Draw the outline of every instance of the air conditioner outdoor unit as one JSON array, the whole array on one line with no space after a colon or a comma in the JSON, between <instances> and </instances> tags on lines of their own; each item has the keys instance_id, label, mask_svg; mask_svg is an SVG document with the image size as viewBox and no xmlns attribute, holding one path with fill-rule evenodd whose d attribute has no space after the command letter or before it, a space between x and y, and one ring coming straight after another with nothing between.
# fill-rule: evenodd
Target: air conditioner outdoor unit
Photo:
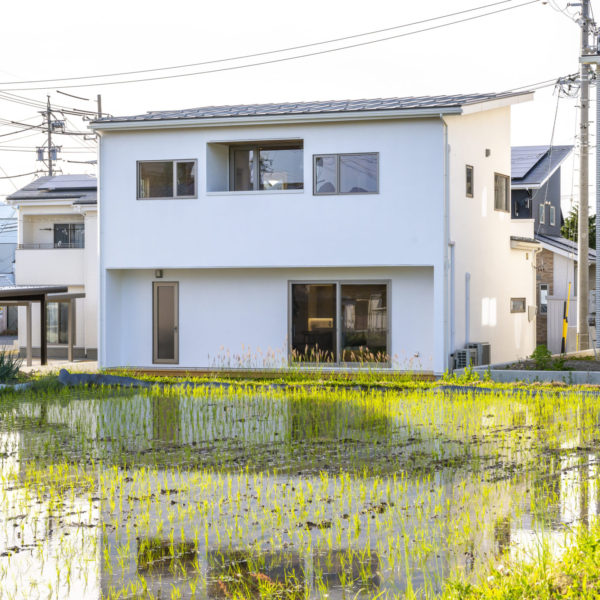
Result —
<instances>
[{"instance_id":1,"label":"air conditioner outdoor unit","mask_svg":"<svg viewBox=\"0 0 600 600\"><path fill-rule=\"evenodd\" d=\"M465 368L469 366L477 366L477 349L471 348L467 348L455 351L455 360L454 369L460 369Z\"/></svg>"},{"instance_id":2,"label":"air conditioner outdoor unit","mask_svg":"<svg viewBox=\"0 0 600 600\"><path fill-rule=\"evenodd\" d=\"M467 346L471 349L476 349L477 355L475 365L479 366L491 364L491 347L490 343L485 342L483 343L471 343Z\"/></svg>"}]
</instances>

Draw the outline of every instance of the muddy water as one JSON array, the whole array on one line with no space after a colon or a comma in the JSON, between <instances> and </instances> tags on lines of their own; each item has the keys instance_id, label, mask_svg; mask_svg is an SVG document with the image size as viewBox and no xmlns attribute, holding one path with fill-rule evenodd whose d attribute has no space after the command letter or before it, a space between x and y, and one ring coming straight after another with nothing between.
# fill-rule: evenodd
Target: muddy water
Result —
<instances>
[{"instance_id":1,"label":"muddy water","mask_svg":"<svg viewBox=\"0 0 600 600\"><path fill-rule=\"evenodd\" d=\"M449 578L477 578L491 562L529 559L543 547L561 553L571 526L590 522L600 513L597 418L598 400L493 396L483 398L427 392L376 394L328 392L217 393L198 390L192 393L116 395L106 391L75 396L7 398L0 407L0 598L95 598L108 597L206 598L354 598L393 597L411 590L436 598Z\"/></svg>"}]
</instances>

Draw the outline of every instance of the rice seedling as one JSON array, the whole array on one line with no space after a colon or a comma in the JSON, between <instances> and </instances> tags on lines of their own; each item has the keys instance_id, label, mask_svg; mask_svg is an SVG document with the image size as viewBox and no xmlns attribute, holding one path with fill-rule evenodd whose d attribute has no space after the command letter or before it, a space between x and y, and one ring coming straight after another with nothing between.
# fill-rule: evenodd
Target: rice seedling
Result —
<instances>
[{"instance_id":1,"label":"rice seedling","mask_svg":"<svg viewBox=\"0 0 600 600\"><path fill-rule=\"evenodd\" d=\"M105 387L73 391L40 388L26 393L5 392L0 399L0 586L6 597L103 598L366 598L440 597L459 586L475 585L503 560L537 561L544 547L551 556L560 552L573 526L592 526L600 503L598 479L600 438L597 433L600 397L564 390L490 388L485 394L453 387L370 388L358 386L266 386L249 381L226 386L211 385L156 387L134 392Z\"/></svg>"}]
</instances>

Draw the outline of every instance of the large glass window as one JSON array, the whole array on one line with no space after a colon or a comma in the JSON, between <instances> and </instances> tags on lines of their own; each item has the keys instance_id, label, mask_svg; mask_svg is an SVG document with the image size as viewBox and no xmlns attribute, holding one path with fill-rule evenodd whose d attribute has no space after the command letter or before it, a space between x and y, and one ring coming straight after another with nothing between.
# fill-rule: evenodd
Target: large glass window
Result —
<instances>
[{"instance_id":1,"label":"large glass window","mask_svg":"<svg viewBox=\"0 0 600 600\"><path fill-rule=\"evenodd\" d=\"M51 302L46 305L47 333L47 342L50 344L68 344L68 302Z\"/></svg>"},{"instance_id":2,"label":"large glass window","mask_svg":"<svg viewBox=\"0 0 600 600\"><path fill-rule=\"evenodd\" d=\"M190 198L196 196L196 161L146 161L138 163L138 186L137 197L141 199L164 198Z\"/></svg>"},{"instance_id":3,"label":"large glass window","mask_svg":"<svg viewBox=\"0 0 600 600\"><path fill-rule=\"evenodd\" d=\"M379 157L378 153L319 155L314 157L314 181L313 190L315 195L338 194L355 194L378 193L378 167Z\"/></svg>"},{"instance_id":4,"label":"large glass window","mask_svg":"<svg viewBox=\"0 0 600 600\"><path fill-rule=\"evenodd\" d=\"M259 145L232 147L230 158L230 189L234 191L269 190L280 190L303 189L303 144L294 143L289 145Z\"/></svg>"},{"instance_id":5,"label":"large glass window","mask_svg":"<svg viewBox=\"0 0 600 600\"><path fill-rule=\"evenodd\" d=\"M70 223L66 224L54 224L54 248L84 248L84 223Z\"/></svg>"},{"instance_id":6,"label":"large glass window","mask_svg":"<svg viewBox=\"0 0 600 600\"><path fill-rule=\"evenodd\" d=\"M342 319L341 362L387 362L387 286L383 284L341 284Z\"/></svg>"},{"instance_id":7,"label":"large glass window","mask_svg":"<svg viewBox=\"0 0 600 600\"><path fill-rule=\"evenodd\" d=\"M387 294L387 283L338 283L292 283L291 288L291 352L293 361L318 363L389 363L388 342Z\"/></svg>"},{"instance_id":8,"label":"large glass window","mask_svg":"<svg viewBox=\"0 0 600 600\"><path fill-rule=\"evenodd\" d=\"M292 284L292 354L293 360L305 362L335 362L336 358L336 284Z\"/></svg>"}]
</instances>

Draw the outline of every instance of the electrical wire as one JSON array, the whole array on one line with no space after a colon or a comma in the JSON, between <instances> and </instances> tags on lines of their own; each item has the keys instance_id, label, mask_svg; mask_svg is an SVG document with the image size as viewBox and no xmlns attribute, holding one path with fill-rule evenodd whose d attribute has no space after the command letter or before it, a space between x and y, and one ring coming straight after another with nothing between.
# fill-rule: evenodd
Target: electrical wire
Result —
<instances>
[{"instance_id":1,"label":"electrical wire","mask_svg":"<svg viewBox=\"0 0 600 600\"><path fill-rule=\"evenodd\" d=\"M10 179L28 176L33 175L39 172L40 171L35 171L33 172L15 175L7 176L0 176L0 179L4 180L5 179Z\"/></svg>"},{"instance_id":2,"label":"electrical wire","mask_svg":"<svg viewBox=\"0 0 600 600\"><path fill-rule=\"evenodd\" d=\"M269 60L200 71L126 80L122 81L110 81L62 85L58 86L66 89L73 88L92 87L127 84L179 78L223 72L285 62L314 56L327 54L369 45L431 31L497 14L538 3L542 0L529 0L520 4L449 22L408 32L333 48L286 57L276 58ZM1 91L5 92L32 90L46 90L49 86L34 87L25 87L11 88Z\"/></svg>"},{"instance_id":3,"label":"electrical wire","mask_svg":"<svg viewBox=\"0 0 600 600\"><path fill-rule=\"evenodd\" d=\"M309 48L383 33L461 15L512 2L516 0L501 0L496 2L464 10L394 26L317 42L309 43L283 48L213 60L176 65L120 72L107 73L83 76L59 77L48 79L27 80L0 82L0 85L26 85L40 83L45 83L115 77L189 68L234 61L243 60Z\"/></svg>"}]
</instances>

